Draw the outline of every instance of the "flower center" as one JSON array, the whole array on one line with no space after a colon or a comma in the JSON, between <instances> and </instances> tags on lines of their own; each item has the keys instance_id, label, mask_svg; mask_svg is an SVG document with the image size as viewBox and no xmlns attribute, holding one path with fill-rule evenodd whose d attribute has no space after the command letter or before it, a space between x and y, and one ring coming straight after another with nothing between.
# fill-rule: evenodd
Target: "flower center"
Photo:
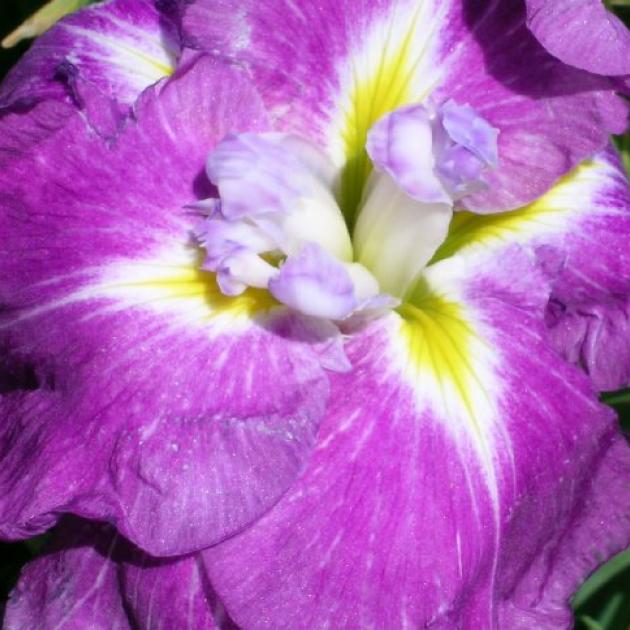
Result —
<instances>
[{"instance_id":1,"label":"flower center","mask_svg":"<svg viewBox=\"0 0 630 630\"><path fill-rule=\"evenodd\" d=\"M206 168L209 179L216 185L220 196L201 203L207 214L196 237L207 252L202 268L216 273L218 286L225 295L235 296L252 287L268 290L278 301L306 315L339 321L357 313L393 308L402 301L447 235L455 201L483 186L483 171L497 164L497 131L468 106L460 106L450 101L439 108L417 105L401 108L381 118L368 133L367 151L375 167L363 192L357 223L351 236L336 199L338 172L325 154L309 141L294 135L274 133L229 134L208 157Z\"/></svg>"}]
</instances>

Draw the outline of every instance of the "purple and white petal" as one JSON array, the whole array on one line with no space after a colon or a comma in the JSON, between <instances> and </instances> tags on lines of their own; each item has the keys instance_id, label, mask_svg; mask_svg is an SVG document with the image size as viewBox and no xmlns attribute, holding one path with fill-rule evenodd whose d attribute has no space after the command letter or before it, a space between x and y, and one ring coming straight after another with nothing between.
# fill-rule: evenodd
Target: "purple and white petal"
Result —
<instances>
[{"instance_id":1,"label":"purple and white petal","mask_svg":"<svg viewBox=\"0 0 630 630\"><path fill-rule=\"evenodd\" d=\"M306 136L326 149L341 172L342 210L352 221L371 167L364 147L370 127L385 114L405 105L432 101L439 105L450 101L471 107L499 133L499 167L488 176L488 188L466 199L466 206L477 212L491 212L518 207L541 195L565 172L604 146L610 133L623 131L627 123L627 105L615 94L612 82L565 65L547 52L526 27L525 7L507 2L470 3L459 0L416 2L409 0L326 0L314 4L271 0L246 0L235 12L231 3L212 0L197 0L188 7L184 16L185 42L248 69L280 129Z\"/></svg>"},{"instance_id":2,"label":"purple and white petal","mask_svg":"<svg viewBox=\"0 0 630 630\"><path fill-rule=\"evenodd\" d=\"M276 506L246 531L203 552L209 578L235 622L242 627L504 627L558 628L570 625L569 599L582 579L600 562L630 542L629 503L630 450L618 432L612 412L599 404L586 378L559 358L547 344L541 320L547 293L544 282L518 247L505 256L501 270L488 270L487 260L447 261L430 271L414 302L351 338L346 349L355 369L347 375L334 375L330 406L307 471Z\"/></svg>"},{"instance_id":3,"label":"purple and white petal","mask_svg":"<svg viewBox=\"0 0 630 630\"><path fill-rule=\"evenodd\" d=\"M605 7L603 0L566 0L560 3L553 0L526 0L527 10L527 25L533 33L548 51L563 62L590 72L603 75L630 75L630 33L624 23Z\"/></svg>"},{"instance_id":4,"label":"purple and white petal","mask_svg":"<svg viewBox=\"0 0 630 630\"><path fill-rule=\"evenodd\" d=\"M230 296L241 295L247 288L266 289L281 303L304 316L339 321L368 306L379 294L379 281L361 264L353 262L353 249L348 228L335 198L331 163L316 145L301 137L274 133L228 134L212 151L206 163L208 178L217 188L220 197L203 201L210 207L210 217L197 228L197 239L207 253L201 268L217 272L217 282L223 294Z\"/></svg>"},{"instance_id":5,"label":"purple and white petal","mask_svg":"<svg viewBox=\"0 0 630 630\"><path fill-rule=\"evenodd\" d=\"M489 168L496 168L498 162L497 149L498 130L492 127L485 121L468 105L461 106L449 101L439 108L420 105L402 107L383 117L371 128L367 138L366 149L375 169L387 173L412 198L425 203L451 203L473 192L485 188L483 173Z\"/></svg>"},{"instance_id":6,"label":"purple and white petal","mask_svg":"<svg viewBox=\"0 0 630 630\"><path fill-rule=\"evenodd\" d=\"M581 165L535 202L514 212L484 217L464 212L455 213L448 237L436 254L434 260L455 256L465 257L483 251L495 256L495 266L500 266L504 251L516 244L527 249L551 282L552 290L547 316L552 342L567 359L585 368L599 389L607 390L621 388L630 382L630 344L626 330L626 299L630 292L630 253L627 245L630 238L630 185L618 155L613 148L609 148Z\"/></svg>"},{"instance_id":7,"label":"purple and white petal","mask_svg":"<svg viewBox=\"0 0 630 630\"><path fill-rule=\"evenodd\" d=\"M257 130L269 124L256 92L239 72L202 57L166 83L144 93L136 106L135 118L113 144L102 141L79 115L71 118L64 127L36 145L28 144L8 153L1 167L0 230L4 237L0 260L1 343L10 373L33 375L35 392L16 381L0 401L3 466L0 475L0 532L8 538L24 537L52 526L62 511L111 522L128 538L153 554L179 554L211 544L244 527L277 500L300 472L309 455L328 394L327 366L344 362L335 342L304 326L266 294L252 290L235 300L222 296L212 274L199 269L201 251L193 244L197 215L187 207L212 190L204 175L205 158L214 145L229 131ZM55 100L41 106L55 109Z\"/></svg>"},{"instance_id":8,"label":"purple and white petal","mask_svg":"<svg viewBox=\"0 0 630 630\"><path fill-rule=\"evenodd\" d=\"M173 3L168 2L159 4L151 0L111 0L69 15L36 40L31 48L11 71L0 87L0 108L29 106L43 99L53 97L62 98L69 94L99 124L99 119L123 114L145 88L173 73L180 50L179 37L175 23Z\"/></svg>"},{"instance_id":9,"label":"purple and white petal","mask_svg":"<svg viewBox=\"0 0 630 630\"><path fill-rule=\"evenodd\" d=\"M320 246L307 241L297 254L289 257L281 266L278 274L269 281L269 290L276 299L299 312L310 316L334 320L342 319L350 315L360 303L355 294L353 281L344 265Z\"/></svg>"},{"instance_id":10,"label":"purple and white petal","mask_svg":"<svg viewBox=\"0 0 630 630\"><path fill-rule=\"evenodd\" d=\"M436 171L435 155L433 147L433 127L429 111L423 106L417 105L398 109L379 120L371 129L367 140L366 149L375 168L388 174L411 198L427 203L451 203L451 199Z\"/></svg>"},{"instance_id":11,"label":"purple and white petal","mask_svg":"<svg viewBox=\"0 0 630 630\"><path fill-rule=\"evenodd\" d=\"M286 254L295 254L305 240L316 242L342 260L351 260L352 248L348 231L332 191L333 165L315 144L297 136L275 133L228 134L207 157L206 169L209 180L216 185L220 198L220 213L226 221L246 221L249 228L256 225L259 237L274 244L269 250L280 249ZM239 245L252 249L247 240L239 239Z\"/></svg>"}]
</instances>

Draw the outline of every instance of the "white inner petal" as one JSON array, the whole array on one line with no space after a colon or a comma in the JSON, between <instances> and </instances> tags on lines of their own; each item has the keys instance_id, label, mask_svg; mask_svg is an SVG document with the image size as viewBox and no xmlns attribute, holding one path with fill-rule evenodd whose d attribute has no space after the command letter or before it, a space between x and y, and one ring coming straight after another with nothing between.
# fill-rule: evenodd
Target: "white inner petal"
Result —
<instances>
[{"instance_id":1,"label":"white inner petal","mask_svg":"<svg viewBox=\"0 0 630 630\"><path fill-rule=\"evenodd\" d=\"M283 218L284 233L288 236L287 249L286 254L295 254L301 243L305 241L315 242L342 261L351 261L353 254L352 242L342 214L331 192L322 185L314 184L311 189L311 195L300 198L299 205L295 210Z\"/></svg>"},{"instance_id":2,"label":"white inner petal","mask_svg":"<svg viewBox=\"0 0 630 630\"><path fill-rule=\"evenodd\" d=\"M253 252L245 250L225 259L222 266L227 270L234 279L245 285L258 288L266 288L270 279L278 272L275 268Z\"/></svg>"},{"instance_id":3,"label":"white inner petal","mask_svg":"<svg viewBox=\"0 0 630 630\"><path fill-rule=\"evenodd\" d=\"M374 171L368 181L354 234L355 259L369 269L379 282L381 291L402 298L417 276L430 260L441 243L445 240L453 212L451 204L419 202L409 197L387 173Z\"/></svg>"},{"instance_id":4,"label":"white inner petal","mask_svg":"<svg viewBox=\"0 0 630 630\"><path fill-rule=\"evenodd\" d=\"M356 297L358 302L362 302L370 299L379 294L380 289L378 281L370 271L360 263L348 263L345 267L353 283Z\"/></svg>"}]
</instances>

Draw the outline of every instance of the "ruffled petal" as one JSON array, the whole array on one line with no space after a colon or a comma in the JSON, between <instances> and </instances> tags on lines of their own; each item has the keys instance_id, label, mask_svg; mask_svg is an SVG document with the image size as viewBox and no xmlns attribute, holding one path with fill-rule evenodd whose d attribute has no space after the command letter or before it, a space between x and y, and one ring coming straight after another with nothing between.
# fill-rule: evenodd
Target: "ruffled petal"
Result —
<instances>
[{"instance_id":1,"label":"ruffled petal","mask_svg":"<svg viewBox=\"0 0 630 630\"><path fill-rule=\"evenodd\" d=\"M208 580L200 557L192 556L167 561L154 559L134 549L129 562L119 563L120 588L123 599L138 627L148 630L166 630L184 628L191 630L211 630L218 628L225 630L236 630L230 619Z\"/></svg>"},{"instance_id":2,"label":"ruffled petal","mask_svg":"<svg viewBox=\"0 0 630 630\"><path fill-rule=\"evenodd\" d=\"M156 559L146 555L119 536L113 528L106 525L67 517L56 530L53 542L38 559L26 566L7 606L4 627L10 630L89 628L93 630L120 630L134 628L144 630L165 630L173 628L204 629L229 628L230 621L206 578L199 558L191 556L170 560Z\"/></svg>"},{"instance_id":3,"label":"ruffled petal","mask_svg":"<svg viewBox=\"0 0 630 630\"><path fill-rule=\"evenodd\" d=\"M18 584L12 592L6 607L3 627L12 630L89 628L93 630L131 630L133 626L127 614L119 591L115 557L117 550L117 537L110 527L71 519L66 528L62 529L50 549L23 569Z\"/></svg>"},{"instance_id":4,"label":"ruffled petal","mask_svg":"<svg viewBox=\"0 0 630 630\"><path fill-rule=\"evenodd\" d=\"M499 166L488 178L489 188L466 199L467 206L479 213L519 207L545 192L562 174L605 145L608 134L622 130L627 122L627 105L614 94L612 81L564 65L546 52L525 26L525 8L508 2L477 2L462 0L415 2L407 0L330 0L314 3L299 3L271 0L247 0L235 11L232 3L213 0L195 0L184 14L185 42L248 69L270 110L283 129L305 135L324 146L342 171L341 192L343 211L352 222L371 166L364 148L369 129L382 115L408 103L453 101L461 106L470 106L499 132Z\"/></svg>"},{"instance_id":5,"label":"ruffled petal","mask_svg":"<svg viewBox=\"0 0 630 630\"><path fill-rule=\"evenodd\" d=\"M592 475L581 483L576 489L579 499L572 514L567 516L566 532L550 544L544 541L537 559L531 564L515 589L500 609L498 627L526 630L535 627L544 630L556 630L561 627L573 627L573 616L567 598L576 592L586 577L608 558L628 547L629 543L630 519L628 507L630 502L628 443L624 436L618 435L610 440L602 440L592 470ZM563 479L562 483L570 485L574 482L570 479ZM523 538L527 538L527 532L519 532Z\"/></svg>"},{"instance_id":6,"label":"ruffled petal","mask_svg":"<svg viewBox=\"0 0 630 630\"><path fill-rule=\"evenodd\" d=\"M617 389L630 382L630 343L627 333L626 302L630 293L630 187L618 154L610 147L580 166L534 203L510 213L482 217L466 212L456 213L449 235L433 260L439 260L452 256L467 256L475 252L485 251L492 254L499 265L504 252L516 243L529 251L552 284L552 292L547 317L553 343L566 358L586 369L598 389Z\"/></svg>"},{"instance_id":7,"label":"ruffled petal","mask_svg":"<svg viewBox=\"0 0 630 630\"><path fill-rule=\"evenodd\" d=\"M196 217L186 206L209 193L203 169L207 152L228 130L256 129L268 123L257 95L239 73L202 57L165 84L145 93L136 108L137 123L130 123L113 146L91 132L81 116L72 117L63 128L36 146L25 145L2 164L0 283L0 345L6 353L6 371L11 376L0 404L3 467L0 473L0 531L7 537L25 537L52 525L61 511L114 522L123 534L153 554L179 554L210 544L245 526L278 499L299 472L309 454L328 395L327 366L343 364L343 353L331 332L297 319L263 293L252 291L234 300L220 294L213 275L199 270L200 253L191 242ZM33 385L23 385L23 374L32 375Z\"/></svg>"},{"instance_id":8,"label":"ruffled petal","mask_svg":"<svg viewBox=\"0 0 630 630\"><path fill-rule=\"evenodd\" d=\"M110 133L116 126L116 118L120 118L145 88L174 72L180 47L171 1L162 3L158 9L155 0L112 0L69 15L38 39L9 74L0 88L0 108L27 107L45 98L70 96L100 128Z\"/></svg>"},{"instance_id":9,"label":"ruffled petal","mask_svg":"<svg viewBox=\"0 0 630 630\"><path fill-rule=\"evenodd\" d=\"M590 72L603 75L630 75L630 32L623 22L611 12L607 10L602 0L567 0L560 3L554 0L526 0L527 8L527 25L533 33L548 51L563 62Z\"/></svg>"},{"instance_id":10,"label":"ruffled petal","mask_svg":"<svg viewBox=\"0 0 630 630\"><path fill-rule=\"evenodd\" d=\"M544 280L530 268L526 256L516 250L505 256L500 270L488 270L487 260L447 261L429 272L412 305L352 338L347 349L355 371L334 377L330 408L321 430L317 448L304 475L269 513L246 531L202 553L209 576L235 622L243 627L503 627L498 620L528 619L531 627L549 627L549 617L568 623L568 599L579 581L600 561L630 541L628 472L630 468L630 451L619 437L612 413L598 403L585 377L562 361L546 343L540 321L545 302ZM597 532L595 521L608 522L608 531ZM606 504L608 490L618 493Z\"/></svg>"},{"instance_id":11,"label":"ruffled petal","mask_svg":"<svg viewBox=\"0 0 630 630\"><path fill-rule=\"evenodd\" d=\"M600 303L586 303L568 306L556 300L550 302L546 317L550 341L567 361L583 368L587 372L598 391L614 391L630 385L630 297L612 297Z\"/></svg>"}]
</instances>

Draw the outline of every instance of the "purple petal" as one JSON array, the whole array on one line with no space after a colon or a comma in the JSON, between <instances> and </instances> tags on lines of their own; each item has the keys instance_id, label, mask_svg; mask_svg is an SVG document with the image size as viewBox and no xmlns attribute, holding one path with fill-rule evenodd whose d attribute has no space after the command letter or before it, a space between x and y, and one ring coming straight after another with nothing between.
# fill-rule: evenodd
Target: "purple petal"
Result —
<instances>
[{"instance_id":1,"label":"purple petal","mask_svg":"<svg viewBox=\"0 0 630 630\"><path fill-rule=\"evenodd\" d=\"M547 550L541 551L536 561L531 564L518 586L499 613L499 627L514 628L539 628L543 630L557 630L560 626L573 627L568 599L582 584L585 578L607 559L630 545L628 515L628 507L630 500L627 481L630 470L628 463L628 442L623 436L617 435L610 439L603 439L591 475L582 481L576 491L580 493L579 506L572 515L565 515L569 528L551 547L546 540ZM519 532L522 539L528 539L527 532ZM563 480L569 486L572 482L568 480Z\"/></svg>"},{"instance_id":2,"label":"purple petal","mask_svg":"<svg viewBox=\"0 0 630 630\"><path fill-rule=\"evenodd\" d=\"M629 502L630 451L618 432L610 411L599 405L585 377L562 361L548 345L540 322L547 289L517 249L506 256L501 271L489 270L486 262L442 265L430 275L427 307L404 324L394 315L354 337L347 346L354 372L334 377L331 404L309 467L286 496L251 528L203 553L210 579L237 624L243 627L279 626L296 627L520 627L555 628L570 624L569 599L580 583L598 563L630 543ZM447 364L439 361L440 351L459 361L456 374L472 385L468 411L457 403L459 389ZM441 327L459 337L466 328L482 345L462 346L441 336ZM416 352L426 352L418 368L408 348L410 327L418 327ZM445 300L459 306L440 312ZM440 344L453 343L453 355Z\"/></svg>"},{"instance_id":3,"label":"purple petal","mask_svg":"<svg viewBox=\"0 0 630 630\"><path fill-rule=\"evenodd\" d=\"M468 105L459 105L452 101L448 101L440 109L442 124L450 137L455 143L467 149L488 165L496 169L499 159L497 148L497 130L491 126Z\"/></svg>"},{"instance_id":4,"label":"purple petal","mask_svg":"<svg viewBox=\"0 0 630 630\"><path fill-rule=\"evenodd\" d=\"M5 618L5 627L14 630L29 630L33 628L85 628L106 630L140 628L151 630L165 630L169 628L205 628L228 627L229 619L209 585L204 584L205 576L199 558L191 556L170 561L151 558L129 544L110 527L101 524L67 518L55 533L53 543L42 556L26 566L8 603Z\"/></svg>"},{"instance_id":5,"label":"purple petal","mask_svg":"<svg viewBox=\"0 0 630 630\"><path fill-rule=\"evenodd\" d=\"M18 584L12 592L5 611L4 627L13 630L29 630L33 628L88 628L96 630L127 630L132 628L119 591L116 563L113 558L117 550L117 535L107 526L70 519L59 532L51 548L23 569Z\"/></svg>"},{"instance_id":6,"label":"purple petal","mask_svg":"<svg viewBox=\"0 0 630 630\"><path fill-rule=\"evenodd\" d=\"M489 188L467 200L468 207L477 212L490 212L522 206L546 191L556 179L606 144L609 133L620 133L627 125L627 105L615 94L613 82L566 66L548 53L525 26L525 8L508 2L478 3L455 0L420 4L389 0L326 0L316 3L297 3L281 0L246 0L236 13L230 3L198 0L188 7L183 20L188 43L248 69L270 110L276 111L280 128L312 138L327 150L343 172L344 210L351 215L358 203L370 167L363 149L369 128L385 113L404 105L421 102L433 95L435 102L467 103L499 131L499 166L488 179Z\"/></svg>"},{"instance_id":7,"label":"purple petal","mask_svg":"<svg viewBox=\"0 0 630 630\"><path fill-rule=\"evenodd\" d=\"M624 23L605 7L603 0L567 0L560 2L553 0L526 0L527 10L527 25L546 49L557 58L568 64L587 71L603 75L623 75L630 74L630 33Z\"/></svg>"},{"instance_id":8,"label":"purple petal","mask_svg":"<svg viewBox=\"0 0 630 630\"><path fill-rule=\"evenodd\" d=\"M173 72L179 51L178 35L170 11L158 9L152 0L112 0L69 15L36 40L32 47L10 73L0 88L0 107L31 104L46 97L63 95L62 78L74 86L79 85L85 94L96 93L118 105L132 105L142 90Z\"/></svg>"},{"instance_id":9,"label":"purple petal","mask_svg":"<svg viewBox=\"0 0 630 630\"><path fill-rule=\"evenodd\" d=\"M0 473L0 530L5 537L23 537L49 527L64 510L111 522L126 536L154 554L177 554L208 545L242 528L277 500L300 472L309 454L328 393L328 377L322 366L322 348L312 348L308 337L286 335L291 317L254 292L234 302L219 294L213 276L198 270L198 253L190 244L196 217L186 206L208 193L203 167L208 150L231 129L254 129L268 122L255 92L239 72L201 58L166 83L144 93L136 107L137 122L130 122L113 145L92 133L81 116L74 116L60 129L37 144L29 142L2 158L0 216L3 245L0 255L0 345L7 353L6 364L14 373L32 373L37 391L16 390L2 397L0 430L4 464ZM53 101L41 106L55 109Z\"/></svg>"},{"instance_id":10,"label":"purple petal","mask_svg":"<svg viewBox=\"0 0 630 630\"><path fill-rule=\"evenodd\" d=\"M313 243L306 242L296 255L288 257L286 261L280 268L280 273L269 281L269 289L276 299L301 313L312 316L335 320L347 317L358 306L353 283L343 264L321 247Z\"/></svg>"},{"instance_id":11,"label":"purple petal","mask_svg":"<svg viewBox=\"0 0 630 630\"><path fill-rule=\"evenodd\" d=\"M568 307L555 300L550 303L547 318L550 342L554 345L565 359L585 370L599 391L612 391L630 385L630 306L627 299L613 299L600 303L587 303Z\"/></svg>"},{"instance_id":12,"label":"purple petal","mask_svg":"<svg viewBox=\"0 0 630 630\"><path fill-rule=\"evenodd\" d=\"M409 196L419 201L430 203L451 203L451 199L435 172L435 158L433 146L433 130L428 110L421 106L413 106L399 109L384 117L371 128L368 138L366 149L376 168L388 173Z\"/></svg>"},{"instance_id":13,"label":"purple petal","mask_svg":"<svg viewBox=\"0 0 630 630\"><path fill-rule=\"evenodd\" d=\"M456 213L449 235L436 255L436 260L454 255L465 257L474 252L486 251L500 261L504 251L515 244L528 249L552 284L552 303L547 316L552 342L566 359L585 368L599 389L617 389L630 383L630 362L625 320L626 298L630 293L630 255L627 244L630 238L630 187L616 151L609 147L562 180L545 195L532 204L512 213L482 217L467 213Z\"/></svg>"}]
</instances>

